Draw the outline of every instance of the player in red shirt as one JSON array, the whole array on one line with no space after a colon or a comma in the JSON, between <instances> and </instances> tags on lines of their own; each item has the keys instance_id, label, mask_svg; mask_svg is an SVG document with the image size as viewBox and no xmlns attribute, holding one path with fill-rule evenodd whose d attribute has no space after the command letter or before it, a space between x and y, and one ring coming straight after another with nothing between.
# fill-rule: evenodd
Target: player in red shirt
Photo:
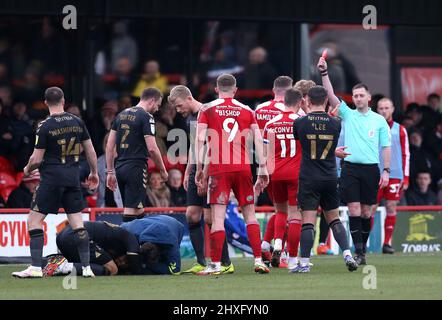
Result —
<instances>
[{"instance_id":1,"label":"player in red shirt","mask_svg":"<svg viewBox=\"0 0 442 320\"><path fill-rule=\"evenodd\" d=\"M293 82L292 78L285 76L279 76L274 81L273 91L274 95L274 99L263 103L257 106L255 110L255 118L261 132L263 132L265 125L271 120L285 111L284 102L284 97L285 93L288 89L292 88ZM272 256L270 252L270 242L274 239L275 221L276 215L272 215L267 224L262 244L261 244L263 259L266 263L270 262ZM285 208L278 208L276 205L272 196L271 183L269 183L266 190L269 198L275 205L275 213L282 210Z\"/></svg>"},{"instance_id":2,"label":"player in red shirt","mask_svg":"<svg viewBox=\"0 0 442 320\"><path fill-rule=\"evenodd\" d=\"M217 78L217 85L215 89L220 98L207 104L201 109L198 117L197 136L195 148L197 163L197 170L195 180L198 186L204 188L207 178L202 169L203 161L208 164L208 202L211 206L212 214L211 243L211 253L212 263L197 275L221 274L221 265L220 261L225 235L224 222L230 193L232 189L242 209L242 213L247 226L248 239L255 258L255 273L268 273L270 269L262 262L261 253L261 247L260 226L255 216L254 193L250 159L247 150L247 140L253 136L258 157L261 163L258 169L258 179L255 187L259 193L268 185L268 175L263 153L263 144L262 137L254 116L253 110L233 98L237 90L236 80L232 75L224 74ZM207 140L208 152L203 152L204 144Z\"/></svg>"},{"instance_id":3,"label":"player in red shirt","mask_svg":"<svg viewBox=\"0 0 442 320\"><path fill-rule=\"evenodd\" d=\"M265 127L263 136L264 142L267 146L267 165L271 179L270 180L272 195L275 206L278 210L275 215L275 237L274 249L272 257L272 266L278 266L283 248L283 240L286 230L287 220L289 224L288 233L289 268L294 268L297 264L297 259L301 228L301 222L302 218L297 206L297 202L298 182L301 158L301 148L299 140L295 140L293 134L293 123L299 117L298 113L303 102L303 97L300 91L293 89L288 89L285 94L285 111L268 122Z\"/></svg>"}]
</instances>

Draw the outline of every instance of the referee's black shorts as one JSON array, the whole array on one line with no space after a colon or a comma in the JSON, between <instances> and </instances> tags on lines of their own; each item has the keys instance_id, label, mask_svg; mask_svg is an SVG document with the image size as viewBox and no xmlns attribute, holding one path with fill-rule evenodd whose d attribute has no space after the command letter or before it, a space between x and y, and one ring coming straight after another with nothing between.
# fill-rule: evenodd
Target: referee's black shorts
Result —
<instances>
[{"instance_id":1,"label":"referee's black shorts","mask_svg":"<svg viewBox=\"0 0 442 320\"><path fill-rule=\"evenodd\" d=\"M195 182L196 169L196 165L192 165L191 171L190 172L188 185L187 196L186 202L187 206L197 206L205 208L210 208L210 206L207 202L207 196L202 197L198 195L198 189Z\"/></svg>"},{"instance_id":2,"label":"referee's black shorts","mask_svg":"<svg viewBox=\"0 0 442 320\"><path fill-rule=\"evenodd\" d=\"M346 203L359 202L366 205L373 205L377 203L377 198L380 176L380 171L377 164L357 164L344 161L341 173L340 186L341 195Z\"/></svg>"},{"instance_id":3,"label":"referee's black shorts","mask_svg":"<svg viewBox=\"0 0 442 320\"><path fill-rule=\"evenodd\" d=\"M133 160L127 160L116 164L116 177L121 194L124 208L142 209L145 205L147 182L147 164L145 161Z\"/></svg>"}]
</instances>

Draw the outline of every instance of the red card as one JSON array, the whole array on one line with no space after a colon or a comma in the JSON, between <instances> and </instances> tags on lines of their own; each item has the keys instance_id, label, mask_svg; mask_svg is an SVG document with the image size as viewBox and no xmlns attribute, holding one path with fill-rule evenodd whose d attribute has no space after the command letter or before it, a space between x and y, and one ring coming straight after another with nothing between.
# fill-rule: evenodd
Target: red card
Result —
<instances>
[{"instance_id":1,"label":"red card","mask_svg":"<svg viewBox=\"0 0 442 320\"><path fill-rule=\"evenodd\" d=\"M322 59L323 57L326 61L328 53L327 49L324 49L324 50L322 54Z\"/></svg>"}]
</instances>

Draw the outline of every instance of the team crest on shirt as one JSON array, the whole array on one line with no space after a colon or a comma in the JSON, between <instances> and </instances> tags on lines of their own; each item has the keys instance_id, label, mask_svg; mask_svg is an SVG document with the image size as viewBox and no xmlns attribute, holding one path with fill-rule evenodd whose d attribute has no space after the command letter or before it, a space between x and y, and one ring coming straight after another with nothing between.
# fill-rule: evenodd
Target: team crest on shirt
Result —
<instances>
[{"instance_id":1,"label":"team crest on shirt","mask_svg":"<svg viewBox=\"0 0 442 320\"><path fill-rule=\"evenodd\" d=\"M248 195L246 199L248 202L253 201L254 198L253 195L249 195L249 197Z\"/></svg>"},{"instance_id":2,"label":"team crest on shirt","mask_svg":"<svg viewBox=\"0 0 442 320\"><path fill-rule=\"evenodd\" d=\"M370 131L369 129L368 136L370 138L374 137L374 131L372 128Z\"/></svg>"}]
</instances>

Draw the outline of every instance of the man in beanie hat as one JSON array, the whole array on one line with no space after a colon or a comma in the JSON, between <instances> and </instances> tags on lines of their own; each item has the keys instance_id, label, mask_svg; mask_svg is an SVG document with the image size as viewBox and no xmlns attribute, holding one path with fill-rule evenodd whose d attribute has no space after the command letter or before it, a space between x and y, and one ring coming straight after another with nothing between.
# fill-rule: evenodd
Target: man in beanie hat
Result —
<instances>
[{"instance_id":1,"label":"man in beanie hat","mask_svg":"<svg viewBox=\"0 0 442 320\"><path fill-rule=\"evenodd\" d=\"M7 203L7 207L12 208L28 208L31 203L33 195L36 189L40 182L40 174L37 168L30 175L23 178L21 183L19 187L12 192L9 197Z\"/></svg>"}]
</instances>

